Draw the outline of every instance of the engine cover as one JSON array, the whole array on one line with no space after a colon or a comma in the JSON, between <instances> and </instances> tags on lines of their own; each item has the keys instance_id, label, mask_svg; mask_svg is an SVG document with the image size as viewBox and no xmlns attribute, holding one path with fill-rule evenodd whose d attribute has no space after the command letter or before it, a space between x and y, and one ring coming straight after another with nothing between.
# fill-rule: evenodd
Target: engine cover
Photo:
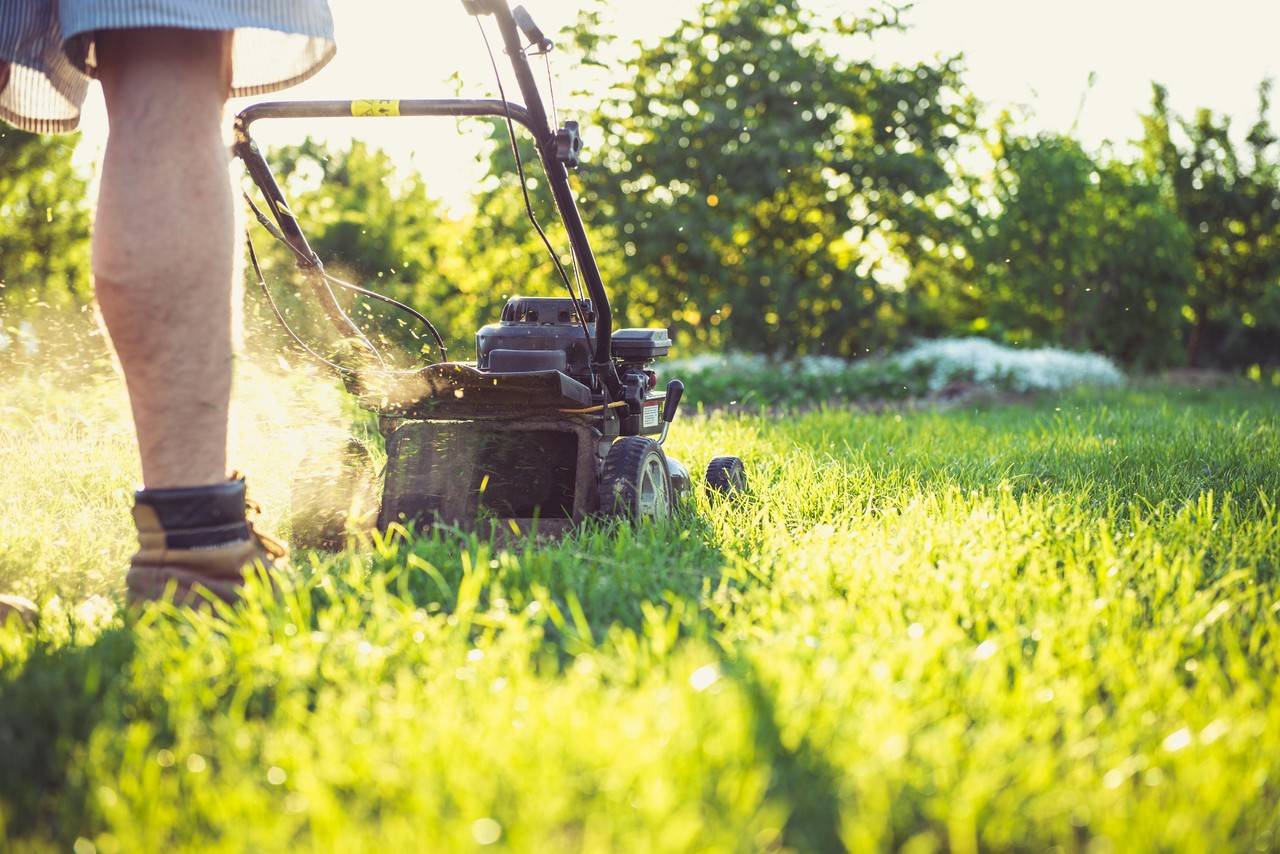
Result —
<instances>
[{"instance_id":1,"label":"engine cover","mask_svg":"<svg viewBox=\"0 0 1280 854\"><path fill-rule=\"evenodd\" d=\"M498 323L485 325L477 333L477 367L480 371L502 373L543 369L552 361L557 362L556 368L585 383L590 382L591 340L584 333L572 300L565 298L541 298L516 296L508 300ZM595 335L595 315L590 300L581 300L589 335ZM559 368L558 359L551 359L548 351L563 352L565 367ZM530 351L527 360L514 351Z\"/></svg>"}]
</instances>

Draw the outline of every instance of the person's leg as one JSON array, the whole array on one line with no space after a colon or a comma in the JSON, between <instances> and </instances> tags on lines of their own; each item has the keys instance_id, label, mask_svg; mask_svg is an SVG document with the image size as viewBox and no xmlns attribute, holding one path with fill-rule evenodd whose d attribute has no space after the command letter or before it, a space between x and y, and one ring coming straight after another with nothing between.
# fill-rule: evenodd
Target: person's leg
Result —
<instances>
[{"instance_id":1,"label":"person's leg","mask_svg":"<svg viewBox=\"0 0 1280 854\"><path fill-rule=\"evenodd\" d=\"M146 489L207 485L227 482L227 424L232 368L232 279L234 272L234 213L227 148L222 137L223 110L230 89L230 33L156 28L99 32L96 39L98 73L103 86L110 124L93 239L93 267L97 300L125 376L135 423Z\"/></svg>"},{"instance_id":2,"label":"person's leg","mask_svg":"<svg viewBox=\"0 0 1280 854\"><path fill-rule=\"evenodd\" d=\"M222 137L223 109L230 90L230 34L155 28L98 32L95 50L110 122L93 242L95 292L128 387L142 463L144 488L137 493L134 510L140 548L132 560L127 582L130 601L154 600L170 591L181 601L193 602L210 595L231 601L238 596L245 568L259 562L269 566L284 553L283 548L256 533L246 519L244 480L228 480L226 452L232 367L232 305L235 264L234 211L227 149Z\"/></svg>"}]
</instances>

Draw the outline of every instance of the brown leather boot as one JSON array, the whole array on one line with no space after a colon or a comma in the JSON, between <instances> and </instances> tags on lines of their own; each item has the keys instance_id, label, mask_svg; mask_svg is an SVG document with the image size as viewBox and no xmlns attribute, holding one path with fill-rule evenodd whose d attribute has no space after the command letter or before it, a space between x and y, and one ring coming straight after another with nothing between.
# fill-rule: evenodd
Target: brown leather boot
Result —
<instances>
[{"instance_id":1,"label":"brown leather boot","mask_svg":"<svg viewBox=\"0 0 1280 854\"><path fill-rule=\"evenodd\" d=\"M257 507L246 501L244 479L237 477L225 483L201 487L141 490L136 493L133 514L138 531L140 550L133 556L127 578L127 598L131 605L163 597L171 586L174 602L194 605L217 598L230 603L238 599L246 571L252 571L258 563L269 572L287 552L283 545L257 532L247 517L247 509Z\"/></svg>"}]
</instances>

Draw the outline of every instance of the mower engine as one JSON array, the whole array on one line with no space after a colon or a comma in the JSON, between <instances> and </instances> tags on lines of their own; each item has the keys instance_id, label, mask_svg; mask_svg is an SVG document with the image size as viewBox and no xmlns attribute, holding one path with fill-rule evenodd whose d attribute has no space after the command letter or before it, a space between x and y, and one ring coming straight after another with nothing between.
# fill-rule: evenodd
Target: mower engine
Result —
<instances>
[{"instance_id":1,"label":"mower engine","mask_svg":"<svg viewBox=\"0 0 1280 854\"><path fill-rule=\"evenodd\" d=\"M690 485L687 468L664 454L661 446L684 389L678 379L657 391L653 362L667 355L672 344L665 328L622 329L612 333L612 354L623 399L611 401L595 390L602 387L591 359L596 319L590 299L514 297L505 305L500 321L478 330L476 363L440 363L422 372L427 385L421 396L398 402L400 416L386 420L387 460L380 524L445 522L466 526L484 518L513 522L523 530L557 531L592 514L640 519L666 517Z\"/></svg>"},{"instance_id":2,"label":"mower engine","mask_svg":"<svg viewBox=\"0 0 1280 854\"><path fill-rule=\"evenodd\" d=\"M477 366L480 371L495 374L528 373L546 370L560 371L589 388L595 384L590 362L596 317L589 299L581 300L582 317L578 318L573 299L514 297L505 306L499 323L486 325L477 334ZM656 373L649 369L651 364L669 353L671 341L666 330L661 328L618 329L612 336L612 349L624 390L624 399L639 409L639 414L623 413L622 434L631 435L660 432L659 412L664 395L649 395L656 383Z\"/></svg>"}]
</instances>

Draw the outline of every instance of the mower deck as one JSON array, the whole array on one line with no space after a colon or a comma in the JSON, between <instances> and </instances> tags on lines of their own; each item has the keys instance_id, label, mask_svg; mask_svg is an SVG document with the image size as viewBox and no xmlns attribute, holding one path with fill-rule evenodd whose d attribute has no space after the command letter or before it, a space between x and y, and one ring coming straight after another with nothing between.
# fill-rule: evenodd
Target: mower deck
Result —
<instances>
[{"instance_id":1,"label":"mower deck","mask_svg":"<svg viewBox=\"0 0 1280 854\"><path fill-rule=\"evenodd\" d=\"M413 396L399 399L385 435L388 455L380 523L402 522L421 526L437 522L467 527L488 518L512 522L522 530L556 534L596 511L599 463L617 432L617 419L608 419L604 407L593 408L590 389L558 370L511 373L481 371L469 363L442 363L422 370Z\"/></svg>"},{"instance_id":2,"label":"mower deck","mask_svg":"<svg viewBox=\"0 0 1280 854\"><path fill-rule=\"evenodd\" d=\"M609 446L600 430L578 417L531 416L527 413L513 420L409 420L399 423L386 438L388 455L380 524L412 523L419 528L437 522L467 527L488 518L515 523L521 531L558 534L595 511L598 501L597 488L600 448Z\"/></svg>"}]
</instances>

